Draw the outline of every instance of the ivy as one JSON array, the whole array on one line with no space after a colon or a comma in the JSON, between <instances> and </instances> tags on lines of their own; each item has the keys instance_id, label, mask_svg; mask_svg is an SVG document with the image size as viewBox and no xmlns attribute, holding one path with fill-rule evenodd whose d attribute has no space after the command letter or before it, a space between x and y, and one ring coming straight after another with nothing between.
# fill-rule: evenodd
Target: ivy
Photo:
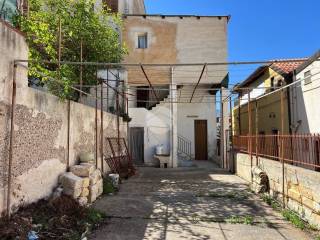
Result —
<instances>
[{"instance_id":1,"label":"ivy","mask_svg":"<svg viewBox=\"0 0 320 240\"><path fill-rule=\"evenodd\" d=\"M26 35L26 39L29 46L29 81L33 84L44 86L52 93L63 99L67 98L77 100L79 93L71 89L71 85L79 84L80 78L80 65L74 65L62 64L59 70L57 63L58 59L59 39L59 22L61 21L62 46L61 51L61 61L81 62L80 50L82 41L83 54L82 59L86 62L120 62L127 51L125 47L120 43L120 34L122 26L122 20L120 15L112 13L109 9L95 7L95 0L29 0L29 11L27 16L18 15L14 21ZM96 66L83 66L83 85L91 85L96 83Z\"/></svg>"}]
</instances>

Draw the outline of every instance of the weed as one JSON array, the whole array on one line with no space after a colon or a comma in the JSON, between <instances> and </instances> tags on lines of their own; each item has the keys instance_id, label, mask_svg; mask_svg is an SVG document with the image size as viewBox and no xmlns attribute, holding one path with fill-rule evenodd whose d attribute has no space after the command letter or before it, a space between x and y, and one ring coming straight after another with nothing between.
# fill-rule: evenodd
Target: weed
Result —
<instances>
[{"instance_id":1,"label":"weed","mask_svg":"<svg viewBox=\"0 0 320 240\"><path fill-rule=\"evenodd\" d=\"M255 219L251 216L231 216L231 217L226 219L227 224L228 223L235 224L240 224L253 225L253 220Z\"/></svg>"},{"instance_id":2,"label":"weed","mask_svg":"<svg viewBox=\"0 0 320 240\"><path fill-rule=\"evenodd\" d=\"M88 208L87 211L86 217L86 221L90 224L95 225L103 221L104 218L106 218L106 215L103 213L99 211L92 208Z\"/></svg>"},{"instance_id":3,"label":"weed","mask_svg":"<svg viewBox=\"0 0 320 240\"><path fill-rule=\"evenodd\" d=\"M107 194L114 193L116 190L113 185L110 179L108 178L104 178L103 181L103 194Z\"/></svg>"},{"instance_id":4,"label":"weed","mask_svg":"<svg viewBox=\"0 0 320 240\"><path fill-rule=\"evenodd\" d=\"M195 224L196 224L201 220L197 214L193 214L192 217L192 218L191 222Z\"/></svg>"},{"instance_id":5,"label":"weed","mask_svg":"<svg viewBox=\"0 0 320 240\"><path fill-rule=\"evenodd\" d=\"M294 211L285 209L285 210L282 211L282 214L284 218L288 221L289 221L295 226L300 229L302 229L302 230L306 228L306 224L305 223Z\"/></svg>"},{"instance_id":6,"label":"weed","mask_svg":"<svg viewBox=\"0 0 320 240\"><path fill-rule=\"evenodd\" d=\"M263 196L261 197L263 201L273 208L274 210L279 211L281 210L281 206L278 201L277 201L269 195L267 194L263 194L265 195L261 195Z\"/></svg>"},{"instance_id":7,"label":"weed","mask_svg":"<svg viewBox=\"0 0 320 240\"><path fill-rule=\"evenodd\" d=\"M318 226L313 224L309 224L308 223L307 228L313 231L318 231ZM319 240L320 240L320 236L319 235Z\"/></svg>"},{"instance_id":8,"label":"weed","mask_svg":"<svg viewBox=\"0 0 320 240\"><path fill-rule=\"evenodd\" d=\"M272 197L268 196L270 195L265 194L263 195L262 196L262 200L266 203L271 206L271 205L274 200L273 201Z\"/></svg>"},{"instance_id":9,"label":"weed","mask_svg":"<svg viewBox=\"0 0 320 240\"><path fill-rule=\"evenodd\" d=\"M320 236L317 236L315 240L320 240Z\"/></svg>"}]
</instances>

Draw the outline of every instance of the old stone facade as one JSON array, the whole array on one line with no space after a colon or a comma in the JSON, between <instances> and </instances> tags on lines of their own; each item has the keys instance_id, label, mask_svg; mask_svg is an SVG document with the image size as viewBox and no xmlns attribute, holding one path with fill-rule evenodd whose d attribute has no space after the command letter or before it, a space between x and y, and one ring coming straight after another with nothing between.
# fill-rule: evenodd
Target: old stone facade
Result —
<instances>
[{"instance_id":1,"label":"old stone facade","mask_svg":"<svg viewBox=\"0 0 320 240\"><path fill-rule=\"evenodd\" d=\"M286 206L299 213L302 218L308 221L312 224L320 228L320 179L319 172L298 167L289 164L285 164L285 183L284 181L285 202ZM259 168L266 173L269 179L270 187L270 195L276 198L280 201L282 201L283 184L282 177L282 165L280 162L264 158L259 157ZM239 153L235 154L236 168L236 174L247 181L251 183L251 170L250 155ZM253 164L255 167L256 160L255 156L253 156Z\"/></svg>"}]
</instances>

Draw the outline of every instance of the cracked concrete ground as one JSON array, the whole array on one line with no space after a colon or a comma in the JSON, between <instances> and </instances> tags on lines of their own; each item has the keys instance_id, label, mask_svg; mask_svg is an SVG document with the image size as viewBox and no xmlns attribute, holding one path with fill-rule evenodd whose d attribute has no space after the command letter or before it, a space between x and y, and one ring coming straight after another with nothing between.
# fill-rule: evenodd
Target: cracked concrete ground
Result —
<instances>
[{"instance_id":1,"label":"cracked concrete ground","mask_svg":"<svg viewBox=\"0 0 320 240\"><path fill-rule=\"evenodd\" d=\"M108 221L88 238L94 240L140 240L144 239L161 240L189 239L196 240L214 239L219 240L249 240L253 239L270 240L285 239L296 240L313 239L306 233L297 229L283 219L280 214L275 212L257 197L249 192L246 182L236 176L227 173L208 162L197 162L198 168L172 169L139 168L139 173L121 185L120 192L114 196L106 196L97 201L94 205L96 209L105 212L108 217ZM236 224L226 223L225 219L229 219L233 216L253 216L254 225Z\"/></svg>"}]
</instances>

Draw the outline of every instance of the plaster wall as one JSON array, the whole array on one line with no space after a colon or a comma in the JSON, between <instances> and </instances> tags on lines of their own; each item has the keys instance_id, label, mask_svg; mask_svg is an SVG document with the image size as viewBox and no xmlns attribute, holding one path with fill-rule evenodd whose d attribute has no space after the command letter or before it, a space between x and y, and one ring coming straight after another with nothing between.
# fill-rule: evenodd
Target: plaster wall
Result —
<instances>
[{"instance_id":1,"label":"plaster wall","mask_svg":"<svg viewBox=\"0 0 320 240\"><path fill-rule=\"evenodd\" d=\"M304 73L311 70L311 82L307 83L304 81L300 84L293 85L290 89L291 96L292 102L292 123L293 131L298 134L305 133L320 133L320 128L319 124L320 120L320 115L316 114L315 110L318 109L320 101L319 99L320 91L320 79L319 81L320 73L320 61L314 61L302 71L296 75L296 79L301 80L305 78Z\"/></svg>"},{"instance_id":2,"label":"plaster wall","mask_svg":"<svg viewBox=\"0 0 320 240\"><path fill-rule=\"evenodd\" d=\"M197 144L195 141L195 120L207 120L207 133L208 141L207 139L208 147L208 156L209 160L215 160L216 150L217 129L216 122L216 107L214 95L211 97L201 97L201 92L200 95L195 95L196 101L201 103L181 103L177 104L177 110L178 116L177 127L178 135L179 135L191 141L191 152L193 159L195 156L195 145ZM201 86L198 91L202 92L201 91ZM189 90L184 88L187 92Z\"/></svg>"},{"instance_id":3,"label":"plaster wall","mask_svg":"<svg viewBox=\"0 0 320 240\"><path fill-rule=\"evenodd\" d=\"M284 190L286 198L286 205L300 214L301 217L320 228L320 173L318 172L286 164L285 165L284 171L285 173L284 184L285 188ZM259 167L268 174L270 185L270 194L274 197L282 201L282 163L265 158L259 157ZM250 183L251 180L251 169L250 156L246 154L238 153L235 154L236 168L236 174ZM255 156L253 156L253 166L255 166L256 160Z\"/></svg>"},{"instance_id":4,"label":"plaster wall","mask_svg":"<svg viewBox=\"0 0 320 240\"><path fill-rule=\"evenodd\" d=\"M144 108L129 108L129 115L133 120L129 123L129 127L144 127L144 160L145 165L150 166L155 166L160 163L155 161L154 157L155 151L156 146L163 145L167 153L170 153L170 108L169 104L163 104L157 107L150 111Z\"/></svg>"},{"instance_id":5,"label":"plaster wall","mask_svg":"<svg viewBox=\"0 0 320 240\"><path fill-rule=\"evenodd\" d=\"M11 207L15 209L22 205L34 202L49 195L57 184L59 175L67 170L68 162L67 150L68 126L68 102L62 101L54 96L38 90L27 87L27 67L19 63L16 70L17 76L17 86L16 103L14 111L13 155L12 164L12 180ZM0 214L6 209L9 150L11 104L13 65L13 59L27 59L28 49L23 37L20 33L1 23L1 39L0 44L1 54L0 89L2 93L0 97ZM78 160L79 154L83 152L95 152L95 108L74 102L70 102L70 160L69 165L75 164ZM116 116L103 112L104 137L116 137ZM120 121L121 136L126 136L126 124ZM100 146L100 111L98 111L98 146ZM101 159L98 157L98 165L101 169ZM104 172L109 171L108 167L104 164ZM106 141L103 148L107 149Z\"/></svg>"},{"instance_id":6,"label":"plaster wall","mask_svg":"<svg viewBox=\"0 0 320 240\"><path fill-rule=\"evenodd\" d=\"M156 16L149 15L145 16L125 16L124 21L123 40L127 45L129 53L123 62L127 63L197 63L220 62L225 62L227 59L227 17L202 17L190 16L186 17L172 16ZM189 66L187 67L175 67L173 74L174 83L197 83L203 66ZM227 74L227 66L208 66L201 82L204 83L215 83L219 84ZM171 77L171 69L165 67L161 67L157 69L151 68L146 68L150 81L154 84L166 84L170 83ZM147 83L143 74L139 69L129 70L128 77L129 84L142 85ZM147 36L148 47L144 49L138 49L138 36L145 33Z\"/></svg>"}]
</instances>

